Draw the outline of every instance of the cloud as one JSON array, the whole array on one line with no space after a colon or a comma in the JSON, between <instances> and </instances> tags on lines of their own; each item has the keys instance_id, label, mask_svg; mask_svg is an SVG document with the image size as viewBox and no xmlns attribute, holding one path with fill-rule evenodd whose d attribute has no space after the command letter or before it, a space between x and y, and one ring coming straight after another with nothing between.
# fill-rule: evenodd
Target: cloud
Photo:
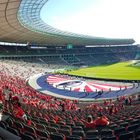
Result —
<instances>
[{"instance_id":1,"label":"cloud","mask_svg":"<svg viewBox=\"0 0 140 140\"><path fill-rule=\"evenodd\" d=\"M139 6L140 4L140 0L100 0L101 2L95 6L94 4L87 8L76 13L72 13L72 15L68 17L62 18L61 17L63 16L56 17L52 17L50 22L52 26L62 30L68 31L76 33L85 34L95 36L116 38L133 38L137 40L139 43L140 39L140 30L139 25L140 27L140 21L139 16L140 10Z\"/></svg>"}]
</instances>

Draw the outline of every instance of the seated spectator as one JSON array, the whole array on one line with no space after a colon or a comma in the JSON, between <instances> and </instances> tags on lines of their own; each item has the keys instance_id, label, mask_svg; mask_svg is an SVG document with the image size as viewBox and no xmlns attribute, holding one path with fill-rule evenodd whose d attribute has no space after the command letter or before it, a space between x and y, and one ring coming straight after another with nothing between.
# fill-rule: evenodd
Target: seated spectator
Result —
<instances>
[{"instance_id":1,"label":"seated spectator","mask_svg":"<svg viewBox=\"0 0 140 140\"><path fill-rule=\"evenodd\" d=\"M0 138L2 138L2 140L20 140L22 139L18 136L17 136L10 132L5 129L4 130L1 126L0 128Z\"/></svg>"},{"instance_id":2,"label":"seated spectator","mask_svg":"<svg viewBox=\"0 0 140 140\"><path fill-rule=\"evenodd\" d=\"M125 105L128 105L129 103L129 99L127 97L125 100Z\"/></svg>"},{"instance_id":3,"label":"seated spectator","mask_svg":"<svg viewBox=\"0 0 140 140\"><path fill-rule=\"evenodd\" d=\"M3 92L2 90L4 97L4 105L6 109L10 106L9 105L11 97L10 88L9 90L8 86L6 86L3 88Z\"/></svg>"},{"instance_id":4,"label":"seated spectator","mask_svg":"<svg viewBox=\"0 0 140 140\"><path fill-rule=\"evenodd\" d=\"M30 125L30 121L28 120L27 116L21 107L21 103L20 105L19 100L17 96L15 96L12 98L13 110L12 111L14 112L12 112L15 117L24 121L28 124L26 125Z\"/></svg>"},{"instance_id":5,"label":"seated spectator","mask_svg":"<svg viewBox=\"0 0 140 140\"><path fill-rule=\"evenodd\" d=\"M108 118L101 113L100 112L99 118L97 118L95 122L96 124L96 126L105 126L109 124L109 122Z\"/></svg>"},{"instance_id":6,"label":"seated spectator","mask_svg":"<svg viewBox=\"0 0 140 140\"><path fill-rule=\"evenodd\" d=\"M19 103L20 105L19 100L19 98L17 96L13 96L15 97L12 97L11 102L13 106L16 106L17 104L17 107Z\"/></svg>"},{"instance_id":7,"label":"seated spectator","mask_svg":"<svg viewBox=\"0 0 140 140\"><path fill-rule=\"evenodd\" d=\"M0 93L0 102L1 104L3 100L3 96L1 92Z\"/></svg>"},{"instance_id":8,"label":"seated spectator","mask_svg":"<svg viewBox=\"0 0 140 140\"><path fill-rule=\"evenodd\" d=\"M27 118L26 114L25 113L22 109L19 104L18 105L14 105L13 108L13 115L17 118L24 120L28 119Z\"/></svg>"},{"instance_id":9,"label":"seated spectator","mask_svg":"<svg viewBox=\"0 0 140 140\"><path fill-rule=\"evenodd\" d=\"M130 106L132 103L132 97L130 96L128 97L129 103Z\"/></svg>"},{"instance_id":10,"label":"seated spectator","mask_svg":"<svg viewBox=\"0 0 140 140\"><path fill-rule=\"evenodd\" d=\"M87 118L87 121L83 120L82 119L83 124L84 122L85 128L91 129L93 129L97 126L96 125L95 121L94 121L92 116L90 114Z\"/></svg>"},{"instance_id":11,"label":"seated spectator","mask_svg":"<svg viewBox=\"0 0 140 140\"><path fill-rule=\"evenodd\" d=\"M114 110L114 106L110 106L109 109L109 115L112 115Z\"/></svg>"},{"instance_id":12,"label":"seated spectator","mask_svg":"<svg viewBox=\"0 0 140 140\"><path fill-rule=\"evenodd\" d=\"M116 106L114 109L114 114L117 114L118 110L118 108Z\"/></svg>"}]
</instances>

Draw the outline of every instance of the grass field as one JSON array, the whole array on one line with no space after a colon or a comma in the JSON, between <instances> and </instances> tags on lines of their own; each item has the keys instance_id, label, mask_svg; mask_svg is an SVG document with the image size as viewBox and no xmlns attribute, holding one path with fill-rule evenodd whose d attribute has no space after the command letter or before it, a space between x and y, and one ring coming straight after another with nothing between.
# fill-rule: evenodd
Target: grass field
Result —
<instances>
[{"instance_id":1,"label":"grass field","mask_svg":"<svg viewBox=\"0 0 140 140\"><path fill-rule=\"evenodd\" d=\"M99 78L116 79L134 80L140 80L140 66L132 66L131 64L132 62L130 61L128 62L122 62L109 65L93 66L94 67L82 68L77 70L73 70L66 73L73 75L89 77Z\"/></svg>"}]
</instances>

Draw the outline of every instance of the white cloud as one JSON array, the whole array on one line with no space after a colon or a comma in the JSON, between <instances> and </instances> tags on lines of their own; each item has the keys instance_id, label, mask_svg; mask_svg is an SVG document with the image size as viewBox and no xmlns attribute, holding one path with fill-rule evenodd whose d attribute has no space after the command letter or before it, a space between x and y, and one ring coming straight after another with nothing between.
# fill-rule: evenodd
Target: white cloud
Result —
<instances>
[{"instance_id":1,"label":"white cloud","mask_svg":"<svg viewBox=\"0 0 140 140\"><path fill-rule=\"evenodd\" d=\"M139 6L140 4L140 0L102 0L102 1L99 6L98 4L96 7L91 5L91 7L89 7L83 11L79 13L79 12L66 18L65 19L61 18L61 14L58 19L58 17L52 17L52 22L53 20L55 21L52 26L62 30L73 32L77 33L90 35L95 36L107 37L116 38L129 38L127 37L133 38L140 43L140 21L139 16L140 10Z\"/></svg>"}]
</instances>

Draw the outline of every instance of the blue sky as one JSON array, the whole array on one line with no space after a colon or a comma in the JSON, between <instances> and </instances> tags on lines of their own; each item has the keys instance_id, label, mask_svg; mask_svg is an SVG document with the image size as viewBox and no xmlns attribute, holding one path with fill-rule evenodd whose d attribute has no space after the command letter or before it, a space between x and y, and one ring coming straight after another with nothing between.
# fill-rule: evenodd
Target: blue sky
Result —
<instances>
[{"instance_id":1,"label":"blue sky","mask_svg":"<svg viewBox=\"0 0 140 140\"><path fill-rule=\"evenodd\" d=\"M66 31L88 35L100 37L119 38L134 38L138 44L139 42L140 44L140 0L48 0L48 1L41 11L41 18L48 24L56 28Z\"/></svg>"}]
</instances>

